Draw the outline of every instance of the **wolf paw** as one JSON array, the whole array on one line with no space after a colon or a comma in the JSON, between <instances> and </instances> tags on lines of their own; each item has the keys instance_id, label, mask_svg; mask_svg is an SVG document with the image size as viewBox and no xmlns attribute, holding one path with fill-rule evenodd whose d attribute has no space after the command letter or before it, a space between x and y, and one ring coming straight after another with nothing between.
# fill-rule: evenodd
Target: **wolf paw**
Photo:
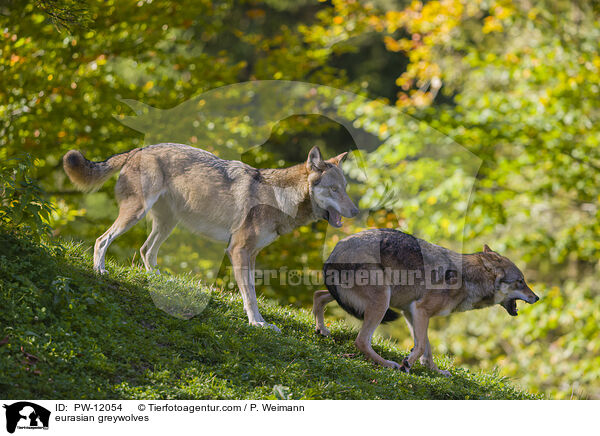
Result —
<instances>
[{"instance_id":1,"label":"wolf paw","mask_svg":"<svg viewBox=\"0 0 600 436\"><path fill-rule=\"evenodd\" d=\"M263 328L268 328L273 330L277 332L281 332L281 331L278 327L273 324L268 323L264 321L256 321L254 322L250 322L250 325Z\"/></svg>"},{"instance_id":2,"label":"wolf paw","mask_svg":"<svg viewBox=\"0 0 600 436\"><path fill-rule=\"evenodd\" d=\"M451 377L452 375L450 371L437 369L437 372L443 376L446 377Z\"/></svg>"},{"instance_id":3,"label":"wolf paw","mask_svg":"<svg viewBox=\"0 0 600 436\"><path fill-rule=\"evenodd\" d=\"M325 337L329 337L331 334L331 333L326 327L322 327L320 328L316 328L315 332Z\"/></svg>"},{"instance_id":4,"label":"wolf paw","mask_svg":"<svg viewBox=\"0 0 600 436\"><path fill-rule=\"evenodd\" d=\"M98 274L103 275L107 275L108 273L108 271L104 268L94 268L94 269Z\"/></svg>"}]
</instances>

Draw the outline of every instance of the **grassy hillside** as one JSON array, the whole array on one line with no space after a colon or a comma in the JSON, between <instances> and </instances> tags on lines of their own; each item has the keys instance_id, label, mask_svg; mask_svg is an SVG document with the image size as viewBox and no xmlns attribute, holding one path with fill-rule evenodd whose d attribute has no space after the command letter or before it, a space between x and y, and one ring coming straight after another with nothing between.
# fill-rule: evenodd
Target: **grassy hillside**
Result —
<instances>
[{"instance_id":1,"label":"grassy hillside","mask_svg":"<svg viewBox=\"0 0 600 436\"><path fill-rule=\"evenodd\" d=\"M260 306L265 317L282 328L282 333L249 327L237 292L206 289L190 278L149 275L139 270L109 263L110 277L100 277L92 271L89 251L74 245L42 246L0 231L0 396L7 398L34 398L237 399L291 398L296 399L506 399L536 398L493 374L476 373L452 367L450 359L437 357L438 366L452 371L454 377L446 379L418 365L410 375L374 366L358 354L353 344L356 332L340 322L332 325L333 338L322 338L314 334L310 312L279 306L261 299ZM375 347L386 358L401 361L407 352L384 340L377 340ZM156 307L155 302L179 316L171 316Z\"/></svg>"}]
</instances>

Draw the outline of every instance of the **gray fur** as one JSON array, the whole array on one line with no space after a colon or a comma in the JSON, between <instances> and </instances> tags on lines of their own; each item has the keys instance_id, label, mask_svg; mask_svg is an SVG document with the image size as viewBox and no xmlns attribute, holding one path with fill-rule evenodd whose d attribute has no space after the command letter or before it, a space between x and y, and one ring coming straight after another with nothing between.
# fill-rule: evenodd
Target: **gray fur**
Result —
<instances>
[{"instance_id":1,"label":"gray fur","mask_svg":"<svg viewBox=\"0 0 600 436\"><path fill-rule=\"evenodd\" d=\"M341 225L340 216L352 217L359 212L345 192L346 182L339 165L346 153L325 161L317 147L313 147L306 162L289 168L259 170L239 161L223 160L209 152L186 145L166 143L153 145L114 156L103 162L90 162L77 150L68 151L63 160L65 171L75 185L83 189L95 189L115 173L121 170L115 189L120 211L116 221L96 242L94 253L94 268L101 273L105 272L105 257L108 247L113 240L128 230L148 213L152 221L152 231L140 251L147 270L155 269L159 248L179 222L192 231L206 235L215 240L229 243L228 251L250 323L254 325L267 326L258 309L254 286L254 260L260 249L271 243L279 236L318 219L325 218L334 225Z\"/></svg>"}]
</instances>

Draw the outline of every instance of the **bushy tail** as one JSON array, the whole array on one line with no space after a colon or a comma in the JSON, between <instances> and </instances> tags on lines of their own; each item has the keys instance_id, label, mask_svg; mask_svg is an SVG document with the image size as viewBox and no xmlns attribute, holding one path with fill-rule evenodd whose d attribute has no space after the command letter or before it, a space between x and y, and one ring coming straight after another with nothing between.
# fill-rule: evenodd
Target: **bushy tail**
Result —
<instances>
[{"instance_id":1,"label":"bushy tail","mask_svg":"<svg viewBox=\"0 0 600 436\"><path fill-rule=\"evenodd\" d=\"M78 189L88 192L92 192L99 189L112 175L123 167L127 160L128 156L133 150L123 153L115 155L102 162L95 162L87 160L81 152L77 150L70 150L63 156L63 166L66 173L71 181Z\"/></svg>"}]
</instances>

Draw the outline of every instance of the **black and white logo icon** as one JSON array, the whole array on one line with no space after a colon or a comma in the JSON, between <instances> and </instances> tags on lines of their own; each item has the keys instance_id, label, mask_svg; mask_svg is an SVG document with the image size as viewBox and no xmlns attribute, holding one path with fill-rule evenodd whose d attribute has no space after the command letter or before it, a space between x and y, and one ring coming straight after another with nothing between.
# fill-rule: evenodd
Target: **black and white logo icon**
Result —
<instances>
[{"instance_id":1,"label":"black and white logo icon","mask_svg":"<svg viewBox=\"0 0 600 436\"><path fill-rule=\"evenodd\" d=\"M3 406L6 410L6 428L9 433L14 433L16 429L26 429L30 430L35 429L48 429L50 415L50 411L41 406L31 402L22 401Z\"/></svg>"}]
</instances>

